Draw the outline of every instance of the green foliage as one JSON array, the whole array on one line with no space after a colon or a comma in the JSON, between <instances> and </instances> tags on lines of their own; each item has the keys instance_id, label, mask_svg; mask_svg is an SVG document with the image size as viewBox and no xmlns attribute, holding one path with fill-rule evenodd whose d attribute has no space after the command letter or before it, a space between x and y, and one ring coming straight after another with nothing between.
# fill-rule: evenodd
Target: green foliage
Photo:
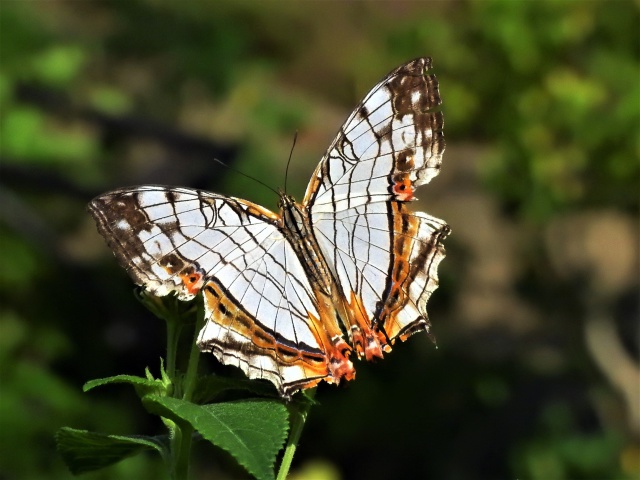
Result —
<instances>
[{"instance_id":1,"label":"green foliage","mask_svg":"<svg viewBox=\"0 0 640 480\"><path fill-rule=\"evenodd\" d=\"M165 437L163 442L161 437L127 436L105 434L63 427L56 434L55 439L59 453L72 473L76 475L101 469L112 465L126 458L140 453L145 450L157 451L163 456L168 456L168 443Z\"/></svg>"},{"instance_id":2,"label":"green foliage","mask_svg":"<svg viewBox=\"0 0 640 480\"><path fill-rule=\"evenodd\" d=\"M38 79L45 83L60 87L67 86L77 77L86 61L86 55L82 48L78 45L56 45L40 53L32 58L32 70Z\"/></svg>"},{"instance_id":3,"label":"green foliage","mask_svg":"<svg viewBox=\"0 0 640 480\"><path fill-rule=\"evenodd\" d=\"M262 480L267 480L275 478L273 470L276 455L282 447L286 438L288 417L287 410L281 402L260 399L204 405L198 405L175 398L154 396L144 397L143 402L149 411L173 420L177 423L187 422L206 440L228 452L256 478Z\"/></svg>"},{"instance_id":4,"label":"green foliage","mask_svg":"<svg viewBox=\"0 0 640 480\"><path fill-rule=\"evenodd\" d=\"M130 375L121 375L100 379L91 380L84 385L83 390L85 392L97 387L110 384L121 383L132 385L136 390L137 395L141 398L147 395L154 394L167 394L167 383L159 379L148 378L151 376L150 375L147 369L147 378Z\"/></svg>"},{"instance_id":5,"label":"green foliage","mask_svg":"<svg viewBox=\"0 0 640 480\"><path fill-rule=\"evenodd\" d=\"M406 50L414 42L434 45L447 52L437 63L444 104L448 135L464 129L477 138L497 139L497 148L489 153L482 168L490 188L509 207L529 219L542 222L559 212L586 206L601 206L613 199L620 207L637 209L637 183L640 173L637 133L640 126L640 86L637 81L640 66L637 43L638 16L628 2L560 2L553 0L530 2L489 0L469 3L471 20L462 24L419 19L393 36L395 49Z\"/></svg>"},{"instance_id":6,"label":"green foliage","mask_svg":"<svg viewBox=\"0 0 640 480\"><path fill-rule=\"evenodd\" d=\"M47 118L37 109L30 107L20 107L16 106L5 112L3 120L3 128L0 137L0 144L5 155L25 161L30 161L58 167L74 165L85 162L87 158L95 156L97 148L96 140L91 133L80 129L67 128L59 129L47 124Z\"/></svg>"},{"instance_id":7,"label":"green foliage","mask_svg":"<svg viewBox=\"0 0 640 480\"><path fill-rule=\"evenodd\" d=\"M611 431L603 435L576 435L573 416L567 405L550 405L541 417L541 423L537 437L518 448L514 457L515 468L521 476L535 480L543 480L551 478L562 480L570 480L576 478L607 478L616 468L619 453L623 444L621 436ZM627 478L621 474L620 478Z\"/></svg>"},{"instance_id":8,"label":"green foliage","mask_svg":"<svg viewBox=\"0 0 640 480\"><path fill-rule=\"evenodd\" d=\"M64 478L67 474L65 467L51 457L49 447L53 452L52 435L63 422L83 423L98 428L126 428L132 421L127 412L122 412L102 401L92 401L81 396L73 385L54 373L47 365L67 354L71 348L67 337L57 330L42 326L34 328L26 322L24 316L14 312L3 311L0 315L0 449L4 453L0 458L0 470L10 478L38 479L43 477L43 469L47 470L49 478ZM45 445L49 448L34 448L29 457L25 459L24 451L25 445ZM124 475L134 474L131 467L119 470ZM150 467L143 462L140 466L144 469Z\"/></svg>"},{"instance_id":9,"label":"green foliage","mask_svg":"<svg viewBox=\"0 0 640 480\"><path fill-rule=\"evenodd\" d=\"M525 51L532 52L528 58L516 45L507 57L512 66L522 65L523 77L520 83L524 85L512 93L521 123L514 125L506 146L511 153L504 155L494 167L492 178L500 185L508 185L505 195L523 205L524 211L536 218L546 218L558 210L584 203L601 204L611 193L598 188L598 184L617 185L625 197L619 198L626 207L636 202L631 191L639 173L635 137L640 117L640 112L627 106L640 103L639 89L632 72L638 68L638 58L609 55L611 49L622 49L633 43L633 29L620 28L632 18L621 9L608 7L604 4L590 8L571 9L569 3L548 2L531 22L531 4L523 3L521 14L515 19L509 16L509 22L513 28L526 34L515 37L528 39ZM589 56L580 55L583 42L596 41L597 37L607 39ZM515 179L533 185L534 189L514 185ZM548 32L546 36L534 36L531 28ZM511 15L509 8L494 13L499 15ZM523 79L536 78L525 87ZM597 22L601 25L599 31L594 30ZM624 37L620 32L629 32L630 36ZM543 60L551 63L546 69Z\"/></svg>"},{"instance_id":10,"label":"green foliage","mask_svg":"<svg viewBox=\"0 0 640 480\"><path fill-rule=\"evenodd\" d=\"M287 434L287 409L279 401L258 399L205 405L199 405L179 399L155 395L146 395L141 399L148 411L170 419L177 423L187 423L200 434L202 438L230 453L257 479L266 480L274 478L273 468L276 454L281 449ZM56 443L59 451L72 473L78 474L101 469L144 451L156 451L169 463L170 445L167 436L111 435L63 427L56 433Z\"/></svg>"},{"instance_id":11,"label":"green foliage","mask_svg":"<svg viewBox=\"0 0 640 480\"><path fill-rule=\"evenodd\" d=\"M5 253L4 263L0 271L0 287L7 289L11 288L16 291L26 291L34 277L42 266L39 262L38 252L31 246L23 242L15 235L5 232L0 232L2 235L2 247Z\"/></svg>"},{"instance_id":12,"label":"green foliage","mask_svg":"<svg viewBox=\"0 0 640 480\"><path fill-rule=\"evenodd\" d=\"M182 302L171 296L160 298L138 291L136 296L149 310L167 323L168 341L167 372L161 362L161 379L154 379L147 367L145 377L122 375L88 381L84 387L84 392L115 384L127 384L134 387L146 410L161 417L169 430L168 435L153 436L117 435L62 428L55 434L58 450L72 473L78 474L108 467L124 459L147 450L154 450L160 453L173 479L185 480L188 473L191 440L195 435L228 452L258 480L274 480L274 465L277 454L283 446L288 430L288 412L280 399L251 399L209 404L194 403L192 399L209 400L231 390L259 391L261 386L255 386L246 380L232 381L215 377L197 377L198 354L192 356L186 348L179 351L180 335L190 336L191 349L196 352L195 335L204 321L202 307L194 308L203 301L200 297L197 302ZM181 372L176 366L186 360L185 371Z\"/></svg>"}]
</instances>

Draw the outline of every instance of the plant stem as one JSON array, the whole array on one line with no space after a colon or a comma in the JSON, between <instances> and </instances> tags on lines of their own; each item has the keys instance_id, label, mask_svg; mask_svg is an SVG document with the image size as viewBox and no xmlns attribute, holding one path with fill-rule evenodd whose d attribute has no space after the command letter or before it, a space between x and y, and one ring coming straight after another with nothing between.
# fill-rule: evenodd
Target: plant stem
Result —
<instances>
[{"instance_id":1,"label":"plant stem","mask_svg":"<svg viewBox=\"0 0 640 480\"><path fill-rule=\"evenodd\" d=\"M289 472L296 449L308 414L313 402L313 397L315 396L316 388L312 388L307 391L306 394L309 400L305 402L303 402L301 406L292 411L291 418L291 429L281 464L280 465L276 480L285 480Z\"/></svg>"},{"instance_id":2,"label":"plant stem","mask_svg":"<svg viewBox=\"0 0 640 480\"><path fill-rule=\"evenodd\" d=\"M172 444L172 452L174 460L173 469L173 478L176 480L187 480L189 473L190 452L191 448L193 429L187 422L182 422L180 426L176 425L174 441Z\"/></svg>"},{"instance_id":3,"label":"plant stem","mask_svg":"<svg viewBox=\"0 0 640 480\"><path fill-rule=\"evenodd\" d=\"M200 355L200 351L197 345L197 338L205 322L204 315L204 306L202 300L199 298L196 322L194 332L194 336L188 361L185 375L183 379L182 389L183 395L183 400L191 401L196 384L197 374Z\"/></svg>"},{"instance_id":4,"label":"plant stem","mask_svg":"<svg viewBox=\"0 0 640 480\"><path fill-rule=\"evenodd\" d=\"M192 426L185 422L175 425L172 432L171 451L173 462L172 467L172 475L175 480L187 480L189 473L189 466L192 441L194 430ZM194 335L185 373L181 380L180 388L178 390L174 389L174 396L182 397L183 400L190 401L192 397L196 384L200 352L197 346L196 341L198 334L204 323L204 310L201 299L199 300ZM174 377L171 382L180 381L179 379ZM174 344L177 348L178 342L177 337ZM185 319L178 319L180 321Z\"/></svg>"},{"instance_id":5,"label":"plant stem","mask_svg":"<svg viewBox=\"0 0 640 480\"><path fill-rule=\"evenodd\" d=\"M179 389L176 383L178 382L177 371L177 349L181 328L179 325L180 319L172 315L164 317L166 323L167 335L166 373L172 383L169 391L169 395L174 395ZM186 478L178 467L183 435L180 426L171 421L166 421L170 431L170 456L169 467L172 480L181 480Z\"/></svg>"},{"instance_id":6,"label":"plant stem","mask_svg":"<svg viewBox=\"0 0 640 480\"><path fill-rule=\"evenodd\" d=\"M176 379L176 366L177 350L179 335L181 328L177 319L166 320L167 332L167 345L166 368L166 373L174 383ZM175 383L174 385L174 391L175 389Z\"/></svg>"}]
</instances>

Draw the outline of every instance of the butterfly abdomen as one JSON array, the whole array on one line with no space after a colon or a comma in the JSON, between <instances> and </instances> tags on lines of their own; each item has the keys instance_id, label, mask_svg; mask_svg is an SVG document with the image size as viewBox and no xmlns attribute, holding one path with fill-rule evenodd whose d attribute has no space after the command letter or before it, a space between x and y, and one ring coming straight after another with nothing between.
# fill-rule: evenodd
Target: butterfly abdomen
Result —
<instances>
[{"instance_id":1,"label":"butterfly abdomen","mask_svg":"<svg viewBox=\"0 0 640 480\"><path fill-rule=\"evenodd\" d=\"M296 253L307 273L313 287L318 289L323 293L330 296L332 291L333 278L320 250L311 228L307 213L303 207L296 203L292 197L283 195L280 200L282 223L282 232L290 243Z\"/></svg>"}]
</instances>

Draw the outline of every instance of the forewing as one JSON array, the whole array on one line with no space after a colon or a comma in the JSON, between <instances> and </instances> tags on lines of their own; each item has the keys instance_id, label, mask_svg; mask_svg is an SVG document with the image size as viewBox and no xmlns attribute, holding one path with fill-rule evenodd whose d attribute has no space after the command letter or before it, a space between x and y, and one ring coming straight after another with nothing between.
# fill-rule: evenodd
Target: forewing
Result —
<instances>
[{"instance_id":1,"label":"forewing","mask_svg":"<svg viewBox=\"0 0 640 480\"><path fill-rule=\"evenodd\" d=\"M145 186L114 191L96 198L88 205L98 227L122 265L137 283L159 297L173 292L186 301L203 290L207 322L199 336L198 343L201 349L210 351L223 363L239 366L250 378L263 378L271 381L285 395L314 384L329 375L325 343L315 298L300 261L277 227L278 216L254 204L237 199L190 189Z\"/></svg>"},{"instance_id":2,"label":"forewing","mask_svg":"<svg viewBox=\"0 0 640 480\"><path fill-rule=\"evenodd\" d=\"M422 213L411 213L404 203L413 200L415 188L428 182L439 173L444 145L438 86L435 76L430 73L431 62L430 58L420 58L399 67L378 83L349 117L316 170L305 195L305 202L309 210L314 233L352 311L357 309L355 322L363 332L371 327L380 328L382 334L377 336L383 348L397 337L404 339L408 334L428 327L426 302L438 283L437 266L444 256L444 248L440 242L450 230L443 221Z\"/></svg>"},{"instance_id":3,"label":"forewing","mask_svg":"<svg viewBox=\"0 0 640 480\"><path fill-rule=\"evenodd\" d=\"M334 212L376 201L400 200L404 201L413 200L413 191L417 186L427 183L439 173L444 149L443 118L439 109L441 101L436 78L431 72L431 58L420 58L399 67L388 75L372 89L348 118L317 168L307 190L303 204L313 205L313 212Z\"/></svg>"}]
</instances>

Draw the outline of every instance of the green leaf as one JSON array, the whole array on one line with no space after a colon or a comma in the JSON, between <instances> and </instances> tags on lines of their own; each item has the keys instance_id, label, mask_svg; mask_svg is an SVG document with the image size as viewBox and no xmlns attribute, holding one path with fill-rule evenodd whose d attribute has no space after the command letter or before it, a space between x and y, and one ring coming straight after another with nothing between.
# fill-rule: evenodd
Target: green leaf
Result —
<instances>
[{"instance_id":1,"label":"green leaf","mask_svg":"<svg viewBox=\"0 0 640 480\"><path fill-rule=\"evenodd\" d=\"M57 449L70 471L75 475L100 469L114 464L126 458L146 450L154 450L159 452L163 458L167 458L168 452L166 445L167 437L161 437L112 435L63 427L56 432L55 438Z\"/></svg>"},{"instance_id":2,"label":"green leaf","mask_svg":"<svg viewBox=\"0 0 640 480\"><path fill-rule=\"evenodd\" d=\"M148 396L142 400L148 411L170 418L178 423L187 422L208 441L230 453L250 473L260 480L270 480L274 478L273 468L276 456L283 445L288 431L288 415L285 406L279 401L256 399L205 405L198 405L178 399L168 397Z\"/></svg>"},{"instance_id":3,"label":"green leaf","mask_svg":"<svg viewBox=\"0 0 640 480\"><path fill-rule=\"evenodd\" d=\"M139 397L143 397L146 395L156 394L161 395L166 395L168 386L160 379L146 378L130 375L118 375L116 376L88 381L83 387L83 391L86 392L96 387L117 383L124 383L133 385Z\"/></svg>"},{"instance_id":4,"label":"green leaf","mask_svg":"<svg viewBox=\"0 0 640 480\"><path fill-rule=\"evenodd\" d=\"M210 403L224 393L232 391L245 391L249 393L263 397L279 398L278 392L270 383L253 380L246 378L231 378L213 375L207 375L198 378L197 383L192 400L194 403L201 404Z\"/></svg>"}]
</instances>

